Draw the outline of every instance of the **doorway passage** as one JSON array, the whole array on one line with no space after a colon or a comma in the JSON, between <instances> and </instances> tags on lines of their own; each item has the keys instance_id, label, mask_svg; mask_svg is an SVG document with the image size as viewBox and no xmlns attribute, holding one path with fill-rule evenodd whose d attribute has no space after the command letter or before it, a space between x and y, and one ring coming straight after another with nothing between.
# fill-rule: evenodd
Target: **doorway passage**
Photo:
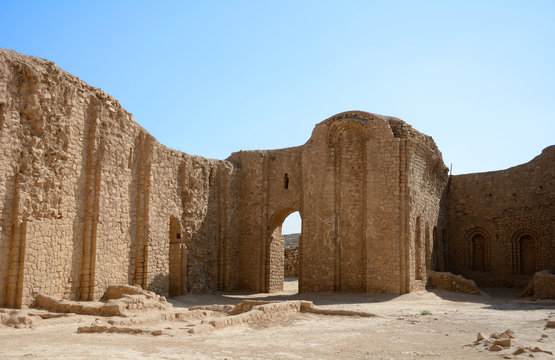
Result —
<instances>
[{"instance_id":1,"label":"doorway passage","mask_svg":"<svg viewBox=\"0 0 555 360\"><path fill-rule=\"evenodd\" d=\"M264 291L272 293L285 291L290 294L297 293L302 287L302 274L300 274L302 253L301 218L299 211L293 208L282 208L274 213L269 222L266 246L266 272Z\"/></svg>"},{"instance_id":2,"label":"doorway passage","mask_svg":"<svg viewBox=\"0 0 555 360\"><path fill-rule=\"evenodd\" d=\"M298 293L299 287L298 288L299 272L299 253L300 255L299 247L302 225L302 221L299 212L297 211L287 216L281 227L282 235L284 239L284 291Z\"/></svg>"}]
</instances>

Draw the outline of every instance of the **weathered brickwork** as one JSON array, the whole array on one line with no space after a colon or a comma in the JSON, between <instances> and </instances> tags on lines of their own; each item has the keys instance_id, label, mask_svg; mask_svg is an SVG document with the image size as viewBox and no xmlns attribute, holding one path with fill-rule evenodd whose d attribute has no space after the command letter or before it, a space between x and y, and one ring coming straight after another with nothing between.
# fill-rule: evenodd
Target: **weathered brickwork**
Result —
<instances>
[{"instance_id":1,"label":"weathered brickwork","mask_svg":"<svg viewBox=\"0 0 555 360\"><path fill-rule=\"evenodd\" d=\"M286 247L284 253L284 277L298 277L299 248L297 244L294 246Z\"/></svg>"},{"instance_id":2,"label":"weathered brickwork","mask_svg":"<svg viewBox=\"0 0 555 360\"><path fill-rule=\"evenodd\" d=\"M163 147L132 120L131 116L110 96L62 71L51 62L2 50L0 54L0 105L1 115L0 142L2 154L0 161L1 236L0 259L0 305L17 306L30 303L37 292L74 299L98 299L110 284L136 284L163 293L168 293L169 284L170 218L176 218L179 225L179 243L187 259L178 270L191 275L184 291L200 292L233 286L233 277L224 273L230 265L224 258L233 258L233 228L227 226L233 215L231 193L233 167L227 162L191 156Z\"/></svg>"},{"instance_id":3,"label":"weathered brickwork","mask_svg":"<svg viewBox=\"0 0 555 360\"><path fill-rule=\"evenodd\" d=\"M543 150L542 154L528 163L500 171L452 176L447 191L447 205L449 220L447 235L449 246L449 270L470 278L483 285L524 286L536 270L555 269L555 145Z\"/></svg>"},{"instance_id":4,"label":"weathered brickwork","mask_svg":"<svg viewBox=\"0 0 555 360\"><path fill-rule=\"evenodd\" d=\"M417 132L399 119L358 112L339 114L317 125L310 139L304 146L280 150L239 152L227 159L235 164L244 184L238 195L239 213L244 216L240 225L241 255L245 268L240 272L246 286L255 291L273 291L282 289L283 273L274 273L273 258L275 242L282 244L281 225L286 216L298 210L302 218L302 232L299 245L299 291L358 291L396 293L408 292L415 288L414 266L415 256L413 221L418 216L425 218L431 230L438 226L440 201L447 179L447 170L432 139ZM424 265L426 252L431 254L431 241L427 252L423 241L420 253Z\"/></svg>"},{"instance_id":5,"label":"weathered brickwork","mask_svg":"<svg viewBox=\"0 0 555 360\"><path fill-rule=\"evenodd\" d=\"M316 125L310 139L302 146L278 150L234 152L227 160L211 160L165 148L136 123L114 98L56 67L54 63L0 49L0 306L17 307L31 303L38 292L77 301L98 299L110 285L135 284L165 295L239 289L271 292L283 289L284 265L284 241L280 230L286 216L298 210L302 219L297 268L300 291L356 291L400 294L424 287L428 270L451 270L481 281L511 283L528 280L533 271L554 266L554 147L549 148L531 163L500 172L449 177L434 141L399 119L357 111L338 114Z\"/></svg>"}]
</instances>

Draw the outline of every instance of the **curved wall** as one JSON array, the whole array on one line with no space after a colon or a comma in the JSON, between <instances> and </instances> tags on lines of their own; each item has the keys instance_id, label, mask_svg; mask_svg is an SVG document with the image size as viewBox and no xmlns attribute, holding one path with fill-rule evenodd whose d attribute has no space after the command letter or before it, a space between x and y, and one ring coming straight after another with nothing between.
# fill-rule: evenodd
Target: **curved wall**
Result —
<instances>
[{"instance_id":1,"label":"curved wall","mask_svg":"<svg viewBox=\"0 0 555 360\"><path fill-rule=\"evenodd\" d=\"M340 113L316 125L310 138L304 145L287 149L237 152L222 161L193 156L164 147L135 122L113 97L58 69L51 61L21 55L9 50L0 50L0 306L16 307L31 303L37 293L84 300L98 299L109 284L137 284L163 294L175 295L222 290L280 291L283 286L283 239L280 226L289 213L299 211L303 221L299 252L299 291L355 291L400 294L425 287L427 270L448 268L485 282L519 282L536 269L554 267L554 150L552 146L530 163L500 172L455 176L448 182L447 170L432 138L420 133L399 119L357 111Z\"/></svg>"},{"instance_id":2,"label":"curved wall","mask_svg":"<svg viewBox=\"0 0 555 360\"><path fill-rule=\"evenodd\" d=\"M528 163L500 171L452 176L447 194L447 206L449 218L448 238L450 270L476 280L479 284L493 286L525 286L532 272L547 269L555 269L555 145L543 150L541 154ZM473 240L478 233L484 237L485 246L480 246ZM484 266L475 266L484 258Z\"/></svg>"}]
</instances>

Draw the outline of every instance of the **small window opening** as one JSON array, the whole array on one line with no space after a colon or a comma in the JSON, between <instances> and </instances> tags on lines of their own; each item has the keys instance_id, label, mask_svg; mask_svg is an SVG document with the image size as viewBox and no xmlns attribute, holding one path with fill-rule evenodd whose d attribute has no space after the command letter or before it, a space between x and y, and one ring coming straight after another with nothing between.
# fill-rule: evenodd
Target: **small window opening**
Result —
<instances>
[{"instance_id":1,"label":"small window opening","mask_svg":"<svg viewBox=\"0 0 555 360\"><path fill-rule=\"evenodd\" d=\"M181 233L177 233L176 236L177 239L181 239Z\"/></svg>"},{"instance_id":2,"label":"small window opening","mask_svg":"<svg viewBox=\"0 0 555 360\"><path fill-rule=\"evenodd\" d=\"M289 180L288 173L285 173L284 176L284 188L287 189L288 189L289 184Z\"/></svg>"}]
</instances>

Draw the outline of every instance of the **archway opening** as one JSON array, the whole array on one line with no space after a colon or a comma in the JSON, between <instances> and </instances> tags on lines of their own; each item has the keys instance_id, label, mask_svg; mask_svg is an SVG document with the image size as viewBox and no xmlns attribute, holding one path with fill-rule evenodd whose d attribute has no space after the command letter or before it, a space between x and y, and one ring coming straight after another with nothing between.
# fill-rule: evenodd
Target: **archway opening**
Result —
<instances>
[{"instance_id":1,"label":"archway opening","mask_svg":"<svg viewBox=\"0 0 555 360\"><path fill-rule=\"evenodd\" d=\"M299 277L300 240L302 228L302 220L298 211L295 211L286 217L281 226L281 230L284 241L284 291L297 293L299 289L298 283Z\"/></svg>"}]
</instances>

